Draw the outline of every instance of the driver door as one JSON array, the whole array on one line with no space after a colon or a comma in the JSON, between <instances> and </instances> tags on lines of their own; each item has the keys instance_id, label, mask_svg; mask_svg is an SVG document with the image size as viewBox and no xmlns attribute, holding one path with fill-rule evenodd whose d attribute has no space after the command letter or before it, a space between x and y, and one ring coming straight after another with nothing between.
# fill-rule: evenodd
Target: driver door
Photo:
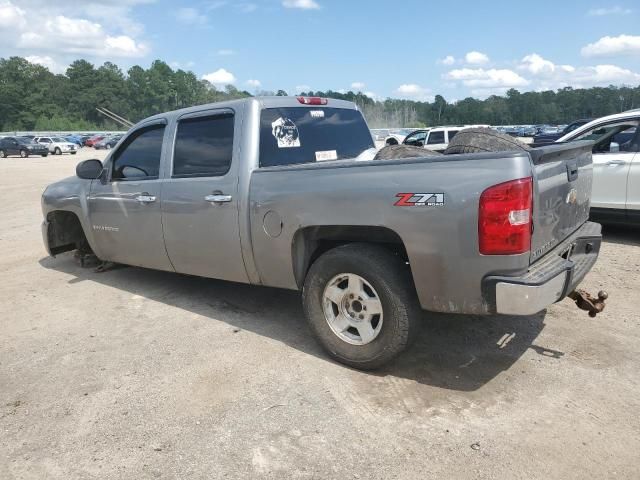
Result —
<instances>
[{"instance_id":1,"label":"driver door","mask_svg":"<svg viewBox=\"0 0 640 480\"><path fill-rule=\"evenodd\" d=\"M166 121L145 124L131 133L106 163L103 178L92 182L91 191L88 201L89 216L96 245L96 253L101 259L125 264L169 271L173 270L165 249L162 229L161 208L161 158L163 154L163 140L166 128Z\"/></svg>"},{"instance_id":2,"label":"driver door","mask_svg":"<svg viewBox=\"0 0 640 480\"><path fill-rule=\"evenodd\" d=\"M629 141L639 121L635 120L625 120L597 126L573 139L574 140L592 140L596 142L593 149L593 181L591 207L613 209L624 211L626 207L627 195L627 180L633 160L636 154L635 149Z\"/></svg>"}]
</instances>

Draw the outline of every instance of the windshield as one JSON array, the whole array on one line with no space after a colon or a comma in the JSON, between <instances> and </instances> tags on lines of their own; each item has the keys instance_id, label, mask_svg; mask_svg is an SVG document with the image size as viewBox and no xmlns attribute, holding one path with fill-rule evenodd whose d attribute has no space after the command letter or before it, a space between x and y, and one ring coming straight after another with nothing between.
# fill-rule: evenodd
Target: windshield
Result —
<instances>
[{"instance_id":1,"label":"windshield","mask_svg":"<svg viewBox=\"0 0 640 480\"><path fill-rule=\"evenodd\" d=\"M362 152L374 147L372 136L360 112L352 109L330 108L320 106L316 108L296 107L266 109L262 111L260 135L260 165L264 167L357 158Z\"/></svg>"}]
</instances>

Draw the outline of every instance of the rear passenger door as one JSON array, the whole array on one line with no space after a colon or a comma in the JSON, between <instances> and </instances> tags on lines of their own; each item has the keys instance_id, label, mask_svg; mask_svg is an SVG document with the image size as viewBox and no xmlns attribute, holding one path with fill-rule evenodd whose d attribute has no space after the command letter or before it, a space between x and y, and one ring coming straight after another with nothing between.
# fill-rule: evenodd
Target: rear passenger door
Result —
<instances>
[{"instance_id":1,"label":"rear passenger door","mask_svg":"<svg viewBox=\"0 0 640 480\"><path fill-rule=\"evenodd\" d=\"M236 117L231 109L220 109L184 115L177 120L170 172L163 188L162 210L165 245L170 259L176 271L188 274L240 282L248 282L241 251L238 211L240 200L238 190L238 175L239 163L234 156L238 149L238 140L234 134Z\"/></svg>"},{"instance_id":2,"label":"rear passenger door","mask_svg":"<svg viewBox=\"0 0 640 480\"><path fill-rule=\"evenodd\" d=\"M447 145L445 141L445 131L442 130L434 131L433 130L429 132L425 148L430 150L443 152L446 149Z\"/></svg>"}]
</instances>

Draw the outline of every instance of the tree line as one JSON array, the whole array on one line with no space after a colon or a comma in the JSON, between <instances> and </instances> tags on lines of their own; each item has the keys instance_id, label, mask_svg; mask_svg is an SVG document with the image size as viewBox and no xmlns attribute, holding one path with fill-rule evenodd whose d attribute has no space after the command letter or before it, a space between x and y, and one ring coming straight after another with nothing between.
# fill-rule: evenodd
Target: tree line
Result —
<instances>
[{"instance_id":1,"label":"tree line","mask_svg":"<svg viewBox=\"0 0 640 480\"><path fill-rule=\"evenodd\" d=\"M136 65L124 72L115 64L107 62L97 67L85 60L77 60L70 65L64 74L54 74L44 66L33 64L20 57L0 58L0 124L3 131L20 130L87 130L120 128L97 111L95 107L104 107L134 122L157 113L195 105L251 96L250 92L228 85L222 90L205 80L199 79L193 72L172 68L161 60L154 61L148 69ZM495 125L551 123L562 124L580 118L594 118L634 108L640 108L640 86L627 87L608 86L583 89L563 88L556 91L522 92L510 88L504 96L493 95L485 99L468 98L450 103L442 95L436 95L432 102L397 99L376 100L360 92L312 91L303 94L343 99L355 102L360 107L372 128L397 127L415 127L450 124L488 124ZM287 95L286 90L254 92L260 95Z\"/></svg>"}]
</instances>

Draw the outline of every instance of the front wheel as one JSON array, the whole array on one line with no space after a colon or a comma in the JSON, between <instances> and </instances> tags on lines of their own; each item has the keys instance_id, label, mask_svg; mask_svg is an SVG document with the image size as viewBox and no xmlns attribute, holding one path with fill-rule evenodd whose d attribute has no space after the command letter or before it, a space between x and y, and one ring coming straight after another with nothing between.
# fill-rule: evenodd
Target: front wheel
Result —
<instances>
[{"instance_id":1,"label":"front wheel","mask_svg":"<svg viewBox=\"0 0 640 480\"><path fill-rule=\"evenodd\" d=\"M22 158L26 158L30 155L29 154L26 150L22 149L24 150L20 150L20 157Z\"/></svg>"},{"instance_id":2,"label":"front wheel","mask_svg":"<svg viewBox=\"0 0 640 480\"><path fill-rule=\"evenodd\" d=\"M6 158L6 152L4 150L0 149L0 158Z\"/></svg>"},{"instance_id":3,"label":"front wheel","mask_svg":"<svg viewBox=\"0 0 640 480\"><path fill-rule=\"evenodd\" d=\"M420 311L409 269L403 260L383 247L359 243L353 243L330 250L318 258L309 269L303 289L303 304L308 323L316 337L327 352L335 359L354 368L365 369L379 368L400 354L415 337L419 327Z\"/></svg>"},{"instance_id":4,"label":"front wheel","mask_svg":"<svg viewBox=\"0 0 640 480\"><path fill-rule=\"evenodd\" d=\"M56 147L54 152L56 156L57 155L61 155L62 153L61 149L58 147Z\"/></svg>"}]
</instances>

